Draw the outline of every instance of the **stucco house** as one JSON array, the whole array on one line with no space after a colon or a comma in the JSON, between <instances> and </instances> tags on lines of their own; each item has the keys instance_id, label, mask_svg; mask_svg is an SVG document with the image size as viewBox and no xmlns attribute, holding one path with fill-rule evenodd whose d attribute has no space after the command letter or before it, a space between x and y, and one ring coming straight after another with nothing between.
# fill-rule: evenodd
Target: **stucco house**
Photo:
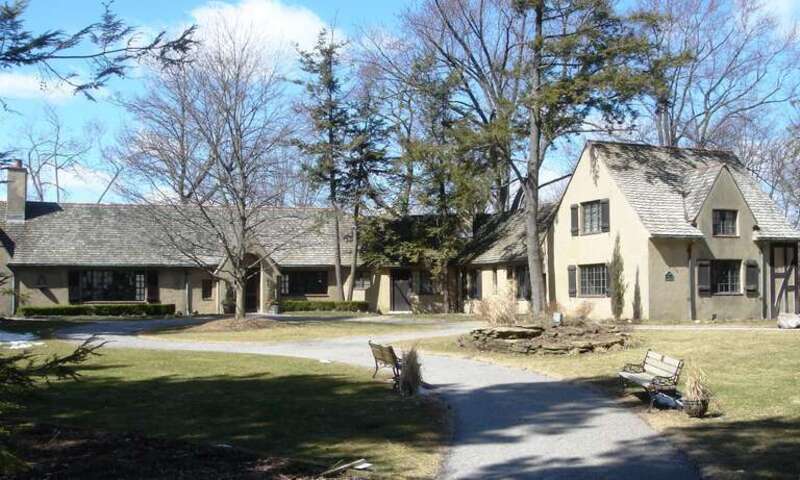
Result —
<instances>
[{"instance_id":1,"label":"stucco house","mask_svg":"<svg viewBox=\"0 0 800 480\"><path fill-rule=\"evenodd\" d=\"M731 153L607 142L587 142L560 201L542 206L538 217L547 301L569 314L581 310L596 318L610 318L608 266L616 237L620 239L627 287L624 316L632 316L633 292L638 282L644 319L774 318L780 313L800 313L797 261L798 230L790 226L757 182ZM227 290L226 282L215 279L157 237L158 229L143 206L26 202L27 174L23 166L8 167L8 200L0 203L0 267L9 279L3 287L15 294L0 296L0 314L13 314L20 297L37 306L100 302L173 303L181 313L222 313ZM269 252L256 248L252 253L256 268L246 290L247 311L266 312L275 299L329 300L334 297L332 213L325 209L274 209L263 235ZM527 311L530 292L527 271L524 218L522 212L513 211L484 218L450 273L449 295L463 311L473 311L477 300L514 291L520 313ZM349 226L342 225L345 282L355 282L354 299L368 302L371 309L382 312L441 311L442 290L420 266L398 265L374 270L364 267L350 276Z\"/></svg>"}]
</instances>

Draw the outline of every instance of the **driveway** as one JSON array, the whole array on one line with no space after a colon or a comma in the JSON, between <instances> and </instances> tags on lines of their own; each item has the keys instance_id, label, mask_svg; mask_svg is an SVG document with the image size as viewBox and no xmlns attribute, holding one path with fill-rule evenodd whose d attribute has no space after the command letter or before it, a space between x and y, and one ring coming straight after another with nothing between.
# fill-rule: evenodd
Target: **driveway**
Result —
<instances>
[{"instance_id":1,"label":"driveway","mask_svg":"<svg viewBox=\"0 0 800 480\"><path fill-rule=\"evenodd\" d=\"M427 354L422 356L424 377L455 412L454 439L446 458L442 477L449 479L618 479L678 480L699 478L696 469L685 456L660 437L636 414L620 407L613 400L590 389L554 380L528 371L464 359ZM281 355L347 363L368 367L374 366L366 343L370 338L377 343L389 343L417 338L456 334L470 329L472 325L453 323L434 330L370 337L352 337L310 342L265 344L239 342L221 343L157 340L132 336L133 326L125 326L125 332L109 332L112 328L105 325L93 330L88 326L62 331L61 336L77 341L97 332L114 347Z\"/></svg>"}]
</instances>

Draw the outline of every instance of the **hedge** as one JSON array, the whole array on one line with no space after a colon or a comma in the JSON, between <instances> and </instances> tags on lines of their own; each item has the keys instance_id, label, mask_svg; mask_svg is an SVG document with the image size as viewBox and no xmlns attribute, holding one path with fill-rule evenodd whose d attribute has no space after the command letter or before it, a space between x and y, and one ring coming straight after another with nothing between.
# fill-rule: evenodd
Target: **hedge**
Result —
<instances>
[{"instance_id":1,"label":"hedge","mask_svg":"<svg viewBox=\"0 0 800 480\"><path fill-rule=\"evenodd\" d=\"M279 311L284 312L313 311L333 311L356 312L365 312L369 310L369 306L368 302L360 301L343 301L339 302L335 301L320 301L298 300L284 300L279 303Z\"/></svg>"},{"instance_id":2,"label":"hedge","mask_svg":"<svg viewBox=\"0 0 800 480\"><path fill-rule=\"evenodd\" d=\"M70 305L43 307L27 306L20 307L18 311L20 315L28 317L37 316L81 316L88 315L111 316L142 315L150 315L154 316L163 315L173 315L175 312L175 304L98 304L96 305Z\"/></svg>"}]
</instances>

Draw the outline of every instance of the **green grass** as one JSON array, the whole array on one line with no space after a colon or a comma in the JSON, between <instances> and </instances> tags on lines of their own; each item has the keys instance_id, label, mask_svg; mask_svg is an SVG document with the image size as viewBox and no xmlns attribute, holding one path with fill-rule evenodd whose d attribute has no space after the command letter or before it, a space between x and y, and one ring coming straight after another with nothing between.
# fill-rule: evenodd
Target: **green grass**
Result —
<instances>
[{"instance_id":1,"label":"green grass","mask_svg":"<svg viewBox=\"0 0 800 480\"><path fill-rule=\"evenodd\" d=\"M23 420L137 433L207 444L224 443L269 455L277 455L331 464L339 460L368 459L380 474L393 478L431 478L438 469L441 447L446 437L441 409L429 400L400 398L387 383L373 380L366 369L283 357L194 352L148 351L104 348L102 356L88 361L81 382L60 381L38 394L24 400ZM49 353L66 353L72 346L60 342L49 342L41 351Z\"/></svg>"},{"instance_id":2,"label":"green grass","mask_svg":"<svg viewBox=\"0 0 800 480\"><path fill-rule=\"evenodd\" d=\"M684 359L689 367L696 365L704 369L719 404L712 407L712 418L692 419L678 411L654 411L646 414L645 403L631 394L621 399L624 404L636 409L656 429L668 435L701 466L703 474L713 478L784 478L796 480L800 469L800 378L800 336L795 332L764 331L640 331L634 334L632 348L617 352L571 356L528 356L482 352L458 347L453 337L422 340L417 344L420 350L468 357L537 371L553 377L588 383L618 396L616 373L626 362L640 362L647 348Z\"/></svg>"},{"instance_id":3,"label":"green grass","mask_svg":"<svg viewBox=\"0 0 800 480\"><path fill-rule=\"evenodd\" d=\"M261 320L248 323L253 327L234 325L230 329L226 319L216 323L189 327L171 328L149 332L147 336L158 339L171 340L186 340L220 342L233 341L260 342L278 342L328 339L338 337L392 334L431 329L437 326L435 322L420 321L410 325L403 325L364 320L355 322L328 318L322 319L315 317L297 317L292 319L283 319L279 321Z\"/></svg>"}]
</instances>

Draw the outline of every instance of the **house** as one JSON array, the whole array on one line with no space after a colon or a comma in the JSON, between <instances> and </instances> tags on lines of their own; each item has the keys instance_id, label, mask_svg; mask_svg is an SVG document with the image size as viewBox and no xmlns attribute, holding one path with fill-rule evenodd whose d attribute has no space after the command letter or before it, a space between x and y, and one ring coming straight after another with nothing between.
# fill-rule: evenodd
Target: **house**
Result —
<instances>
[{"instance_id":1,"label":"house","mask_svg":"<svg viewBox=\"0 0 800 480\"><path fill-rule=\"evenodd\" d=\"M798 288L797 249L800 232L792 227L737 158L730 152L673 148L610 142L587 142L543 237L548 299L567 313L581 312L595 318L611 318L608 266L618 237L624 262L625 300L624 317L632 318L634 287L640 286L642 318L665 320L774 318L780 313L800 313L800 292ZM482 258L498 258L491 271L509 269L524 250L520 228L515 229L511 241L506 237L494 243L463 268L475 268ZM518 252L516 257L496 257L499 249ZM488 275L483 267L481 279Z\"/></svg>"},{"instance_id":2,"label":"house","mask_svg":"<svg viewBox=\"0 0 800 480\"><path fill-rule=\"evenodd\" d=\"M559 203L541 206L538 217L547 301L568 313L582 313L595 318L611 317L608 266L617 237L624 261L625 317L633 317L633 298L636 285L641 293L641 317L663 320L774 318L780 313L800 313L797 260L798 230L791 226L736 157L728 152L671 148L609 142L587 142ZM231 290L227 282L214 277L172 247L157 232L165 230L142 205L56 204L26 201L27 174L23 166L8 167L8 199L0 204L0 267L7 278L4 287L15 294L0 296L0 313L13 314L20 300L39 306L97 302L125 302L172 303L179 312L222 313ZM246 289L246 310L265 313L276 299L331 300L335 295L333 224L329 209L271 209L258 245L251 253L254 268ZM475 228L473 237L450 270L449 298L467 313L474 310L477 301L496 295L515 294L519 313L527 312L529 298L524 213L513 211L491 216ZM419 265L393 265L373 270L362 265L352 276L349 271L351 249L348 224L343 221L343 273L347 283L354 282L354 300L367 301L373 310L384 312L442 311L444 292ZM222 255L213 252L205 259L208 264L223 262Z\"/></svg>"}]
</instances>

